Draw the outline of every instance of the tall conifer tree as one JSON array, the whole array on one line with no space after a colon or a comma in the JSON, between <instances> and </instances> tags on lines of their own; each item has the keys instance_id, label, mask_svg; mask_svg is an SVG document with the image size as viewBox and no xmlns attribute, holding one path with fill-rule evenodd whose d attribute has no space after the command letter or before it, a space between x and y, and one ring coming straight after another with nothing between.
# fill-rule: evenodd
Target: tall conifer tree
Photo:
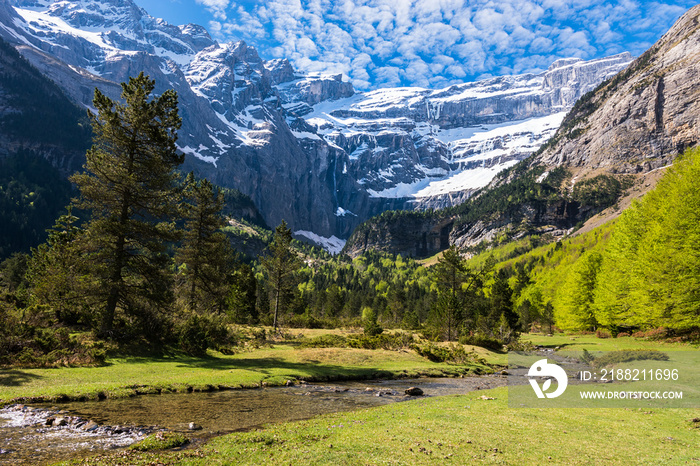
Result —
<instances>
[{"instance_id":1,"label":"tall conifer tree","mask_svg":"<svg viewBox=\"0 0 700 466\"><path fill-rule=\"evenodd\" d=\"M102 298L100 332L107 336L113 329L116 315L119 310L141 321L145 331L157 331L148 315L151 310L160 308L172 300L171 283L166 270L170 260L165 253L169 242L175 238L175 229L172 221L177 209L177 187L175 170L185 159L176 149L176 131L182 126L177 107L177 93L169 89L159 96L151 96L156 83L142 73L122 85L121 97L125 103L115 102L96 89L93 103L97 112L91 119L94 136L93 145L86 155L85 171L71 178L81 192L75 203L78 207L89 211L91 216L83 239L89 243L91 253L86 258L93 275L99 279L93 292Z\"/></svg>"},{"instance_id":2,"label":"tall conifer tree","mask_svg":"<svg viewBox=\"0 0 700 466\"><path fill-rule=\"evenodd\" d=\"M223 192L206 179L196 180L191 173L187 178L184 191L184 201L182 205L182 214L185 220L185 227L182 244L177 253L177 261L185 266L180 271L181 279L178 288L178 294L186 303L190 310L197 312L205 310L223 312L228 295L229 278L233 271L233 253L228 239L221 229L226 223L222 213L224 202Z\"/></svg>"},{"instance_id":3,"label":"tall conifer tree","mask_svg":"<svg viewBox=\"0 0 700 466\"><path fill-rule=\"evenodd\" d=\"M273 329L277 329L279 315L285 308L287 295L291 292L293 287L296 283L296 273L302 267L302 262L294 251L291 246L292 238L292 234L285 221L283 220L280 225L276 227L274 234L272 243L268 246L268 255L262 259L262 265L267 274L268 284L272 296L273 316Z\"/></svg>"}]
</instances>

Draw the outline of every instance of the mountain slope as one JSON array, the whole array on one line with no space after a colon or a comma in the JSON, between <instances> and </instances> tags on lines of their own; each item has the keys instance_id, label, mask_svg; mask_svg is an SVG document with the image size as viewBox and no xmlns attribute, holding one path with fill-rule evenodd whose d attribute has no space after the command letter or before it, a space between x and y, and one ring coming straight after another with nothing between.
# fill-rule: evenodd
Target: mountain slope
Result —
<instances>
[{"instance_id":1,"label":"mountain slope","mask_svg":"<svg viewBox=\"0 0 700 466\"><path fill-rule=\"evenodd\" d=\"M150 16L130 0L0 0L0 35L15 43L19 51L33 64L62 87L75 101L90 107L94 86L113 98L118 98L119 83L142 70L156 80L158 93L170 87L178 92L184 122L178 146L187 155L186 166L222 186L236 188L250 196L271 226L286 218L292 229L309 237L347 237L360 222L387 209L441 207L459 204L501 171L527 156L554 133L565 113L577 98L625 66L632 59L628 54L587 62L576 59L558 60L546 73L496 78L437 90L415 88L387 89L358 94L341 76L296 74L287 60L263 61L255 49L243 42L218 44L203 27L191 24L175 26Z\"/></svg>"},{"instance_id":2,"label":"mountain slope","mask_svg":"<svg viewBox=\"0 0 700 466\"><path fill-rule=\"evenodd\" d=\"M641 185L633 187L639 195L652 187L643 175L650 171L667 165L685 148L697 145L700 138L697 125L700 113L697 97L700 93L700 68L698 57L700 50L700 5L688 11L652 48L623 71L580 99L566 117L554 137L532 157L497 176L491 184L474 198L456 208L433 212L419 216L415 214L385 214L360 226L349 240L345 250L353 256L371 248L417 256L433 255L449 244L476 247L485 242L498 242L531 234L548 234L556 238L569 233L574 226L617 202L639 177Z\"/></svg>"},{"instance_id":3,"label":"mountain slope","mask_svg":"<svg viewBox=\"0 0 700 466\"><path fill-rule=\"evenodd\" d=\"M700 27L700 5L690 10L648 51L632 63L627 70L597 88L595 92L580 100L563 121L562 129L543 151L532 159L531 163L552 166L564 165L570 167L574 176L586 174L600 169L612 173L641 173L667 165L680 153L700 140L700 103L700 46L698 42Z\"/></svg>"}]
</instances>

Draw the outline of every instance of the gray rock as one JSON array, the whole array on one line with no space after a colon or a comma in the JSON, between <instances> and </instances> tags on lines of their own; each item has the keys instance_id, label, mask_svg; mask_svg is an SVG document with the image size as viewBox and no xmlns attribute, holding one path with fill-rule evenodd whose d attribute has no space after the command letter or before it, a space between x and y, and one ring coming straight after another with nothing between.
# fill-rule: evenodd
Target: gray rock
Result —
<instances>
[{"instance_id":1,"label":"gray rock","mask_svg":"<svg viewBox=\"0 0 700 466\"><path fill-rule=\"evenodd\" d=\"M631 59L627 54L589 62L559 60L542 74L495 78L477 83L467 83L436 90L415 90L414 97L371 109L345 104L343 100L356 95L352 85L339 75L297 75L286 59L263 62L255 48L243 42L218 45L200 25L174 26L150 16L130 0L98 0L91 2L56 2L46 7L34 0L15 0L14 5L45 9L72 26L104 29L104 46L61 30L25 23L7 0L0 1L0 36L17 44L18 50L78 103L90 107L95 86L111 98L119 98L120 82L142 70L156 81L157 94L171 87L177 91L183 123L177 144L187 154L183 171L193 171L224 187L236 188L252 198L268 224L274 226L286 219L293 231L306 230L327 237L347 238L359 223L388 209L446 207L466 200L473 192L448 193L418 202L375 196L379 192L464 170L525 158L554 130L530 135L531 147L484 161L454 160L454 148L423 131L427 125L448 129L519 120L559 112ZM346 127L317 127L313 120L304 120L318 103L338 102L333 117L360 117L363 122ZM509 135L488 140L488 147L507 147ZM484 149L474 145L460 148L464 157L480 154ZM417 243L435 243L433 232L422 231ZM472 98L467 95L475 89L486 90L484 97Z\"/></svg>"},{"instance_id":2,"label":"gray rock","mask_svg":"<svg viewBox=\"0 0 700 466\"><path fill-rule=\"evenodd\" d=\"M193 422L190 422L188 426L188 429L192 431L201 430L202 428L203 427Z\"/></svg>"},{"instance_id":3,"label":"gray rock","mask_svg":"<svg viewBox=\"0 0 700 466\"><path fill-rule=\"evenodd\" d=\"M97 423L91 420L81 427L83 431L91 432L97 429L99 426Z\"/></svg>"},{"instance_id":4,"label":"gray rock","mask_svg":"<svg viewBox=\"0 0 700 466\"><path fill-rule=\"evenodd\" d=\"M652 48L632 63L618 80L612 81L589 99L593 112L573 112L567 116L571 132L580 134L574 138L564 137L533 161L550 165L563 165L571 168L575 175L583 176L594 170L632 174L647 172L670 163L678 153L700 141L700 115L695 97L700 90L700 49L697 23L700 19L700 6L695 6L688 11Z\"/></svg>"},{"instance_id":5,"label":"gray rock","mask_svg":"<svg viewBox=\"0 0 700 466\"><path fill-rule=\"evenodd\" d=\"M423 390L417 387L411 387L405 390L405 394L411 396L423 396L424 394Z\"/></svg>"}]
</instances>

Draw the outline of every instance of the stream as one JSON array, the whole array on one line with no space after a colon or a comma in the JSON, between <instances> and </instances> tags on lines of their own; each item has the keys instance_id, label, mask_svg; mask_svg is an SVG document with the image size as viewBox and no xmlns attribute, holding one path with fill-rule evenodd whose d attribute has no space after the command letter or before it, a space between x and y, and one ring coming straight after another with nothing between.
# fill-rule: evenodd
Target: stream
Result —
<instances>
[{"instance_id":1,"label":"stream","mask_svg":"<svg viewBox=\"0 0 700 466\"><path fill-rule=\"evenodd\" d=\"M404 394L406 388L414 386L421 388L426 396L438 396L459 394L506 385L506 377L487 376L459 378L432 378L346 382L335 384L304 384L288 387L277 387L209 392L154 395L90 402L70 402L57 405L16 405L0 410L0 464L35 465L82 457L125 447L156 431L165 429L187 433L195 445L217 435L261 427L265 424L307 419L321 414L355 410L415 399Z\"/></svg>"}]
</instances>

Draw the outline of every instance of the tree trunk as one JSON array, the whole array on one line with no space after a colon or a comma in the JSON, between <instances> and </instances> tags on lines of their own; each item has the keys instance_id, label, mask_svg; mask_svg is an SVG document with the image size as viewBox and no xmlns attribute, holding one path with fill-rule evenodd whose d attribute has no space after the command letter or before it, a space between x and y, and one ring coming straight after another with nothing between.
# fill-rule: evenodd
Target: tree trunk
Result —
<instances>
[{"instance_id":1,"label":"tree trunk","mask_svg":"<svg viewBox=\"0 0 700 466\"><path fill-rule=\"evenodd\" d=\"M277 325L278 313L280 296L280 292L279 288L276 292L275 305L274 315L273 322L273 330L276 334L277 329Z\"/></svg>"}]
</instances>

